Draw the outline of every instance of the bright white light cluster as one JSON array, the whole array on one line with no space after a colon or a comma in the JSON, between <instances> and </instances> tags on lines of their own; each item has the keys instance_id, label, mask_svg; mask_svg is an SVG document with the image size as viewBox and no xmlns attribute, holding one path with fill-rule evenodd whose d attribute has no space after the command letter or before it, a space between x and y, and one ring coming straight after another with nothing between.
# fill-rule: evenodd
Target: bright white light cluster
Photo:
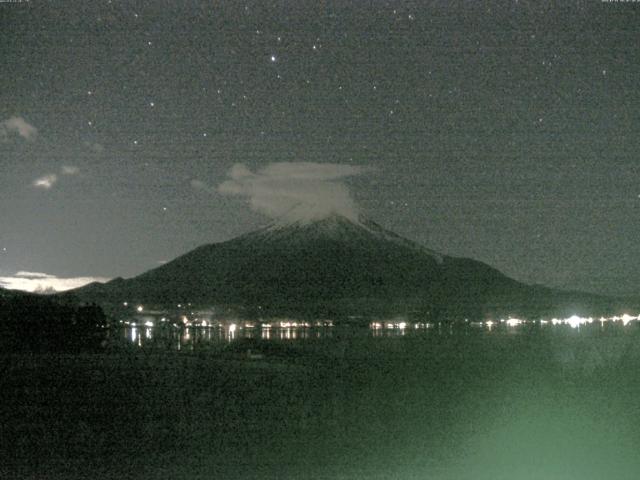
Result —
<instances>
[{"instance_id":1,"label":"bright white light cluster","mask_svg":"<svg viewBox=\"0 0 640 480\"><path fill-rule=\"evenodd\" d=\"M625 313L621 316L615 316L610 318L612 319L604 319L605 321L609 320L616 321L620 321L626 326L629 322L633 321L640 320L640 315L636 316L636 317L629 315Z\"/></svg>"},{"instance_id":2,"label":"bright white light cluster","mask_svg":"<svg viewBox=\"0 0 640 480\"><path fill-rule=\"evenodd\" d=\"M527 321L515 318L510 318L505 321L506 320L502 320L500 321L507 324L507 326L513 327L518 326L526 322Z\"/></svg>"},{"instance_id":3,"label":"bright white light cluster","mask_svg":"<svg viewBox=\"0 0 640 480\"><path fill-rule=\"evenodd\" d=\"M578 328L583 325L591 324L595 320L591 317L583 317L576 315L571 316L563 319L555 318L549 319L551 320L542 319L538 321L542 326L550 323L555 326L560 325L568 325L573 328ZM621 316L602 317L598 320L602 324L609 322L622 322L624 326L628 325L630 322L640 320L640 315L633 316L626 313ZM499 322L504 323L508 326L513 327L524 324L536 323L532 321L510 318L508 320L502 319ZM484 324L490 327L490 326L489 321Z\"/></svg>"},{"instance_id":4,"label":"bright white light cluster","mask_svg":"<svg viewBox=\"0 0 640 480\"><path fill-rule=\"evenodd\" d=\"M312 325L311 324L307 322L285 321L281 321L279 325L281 329L282 328L298 328L296 327L308 328Z\"/></svg>"}]
</instances>

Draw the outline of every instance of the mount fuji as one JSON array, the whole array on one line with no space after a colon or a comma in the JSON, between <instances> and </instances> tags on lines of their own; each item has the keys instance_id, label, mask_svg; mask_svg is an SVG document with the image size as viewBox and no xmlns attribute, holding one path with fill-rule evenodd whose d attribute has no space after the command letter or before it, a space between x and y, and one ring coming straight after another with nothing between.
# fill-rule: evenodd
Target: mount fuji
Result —
<instances>
[{"instance_id":1,"label":"mount fuji","mask_svg":"<svg viewBox=\"0 0 640 480\"><path fill-rule=\"evenodd\" d=\"M118 278L106 283L93 283L69 293L84 301L115 305L124 301L170 307L180 303L202 306L222 306L255 315L366 316L397 314L417 315L433 319L474 318L502 315L538 315L576 313L592 314L612 308L612 300L590 294L563 291L519 283L480 261L444 255L398 235L361 216L354 219L335 214L311 221L282 221L224 242L201 246L159 267L130 279Z\"/></svg>"}]
</instances>

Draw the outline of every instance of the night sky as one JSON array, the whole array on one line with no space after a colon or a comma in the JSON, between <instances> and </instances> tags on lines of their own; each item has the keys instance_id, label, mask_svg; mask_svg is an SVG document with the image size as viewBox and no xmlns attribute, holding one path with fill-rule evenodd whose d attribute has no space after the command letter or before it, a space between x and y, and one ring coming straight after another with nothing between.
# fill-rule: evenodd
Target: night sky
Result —
<instances>
[{"instance_id":1,"label":"night sky","mask_svg":"<svg viewBox=\"0 0 640 480\"><path fill-rule=\"evenodd\" d=\"M154 1L47 1L0 2L0 284L16 286L16 273L61 288L60 278L134 276L202 244L223 241L270 222L264 210L256 207L252 194L228 188L239 172L258 177L310 169L310 185L347 195L367 217L400 234L447 254L479 259L524 282L610 293L640 293L635 276L640 266L640 165L640 4L590 1L441 2L323 1L240 2ZM295 188L296 175L266 184ZM277 162L307 162L287 166Z\"/></svg>"}]
</instances>

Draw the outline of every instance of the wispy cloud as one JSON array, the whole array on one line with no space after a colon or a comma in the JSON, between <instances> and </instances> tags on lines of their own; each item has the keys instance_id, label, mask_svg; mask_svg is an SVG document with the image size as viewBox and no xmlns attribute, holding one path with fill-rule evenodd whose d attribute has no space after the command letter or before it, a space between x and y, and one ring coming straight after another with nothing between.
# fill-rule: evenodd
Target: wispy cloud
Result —
<instances>
[{"instance_id":1,"label":"wispy cloud","mask_svg":"<svg viewBox=\"0 0 640 480\"><path fill-rule=\"evenodd\" d=\"M51 189L55 184L58 180L58 176L55 174L47 174L35 179L32 183L33 187L44 189Z\"/></svg>"},{"instance_id":2,"label":"wispy cloud","mask_svg":"<svg viewBox=\"0 0 640 480\"><path fill-rule=\"evenodd\" d=\"M19 271L12 276L0 276L0 287L13 290L19 290L31 292L40 292L63 291L77 288L92 282L107 282L110 278L98 277L58 277L54 275L38 272Z\"/></svg>"},{"instance_id":3,"label":"wispy cloud","mask_svg":"<svg viewBox=\"0 0 640 480\"><path fill-rule=\"evenodd\" d=\"M270 164L254 173L243 164L235 164L228 173L229 179L218 186L218 193L246 197L252 209L274 218L284 218L288 220L311 220L323 218L332 213L337 213L353 219L357 218L358 209L344 181L345 178L365 173L366 169L358 166L326 163L300 162L279 162Z\"/></svg>"},{"instance_id":4,"label":"wispy cloud","mask_svg":"<svg viewBox=\"0 0 640 480\"><path fill-rule=\"evenodd\" d=\"M79 174L80 171L79 167L66 165L62 167L61 172L64 175L75 175Z\"/></svg>"},{"instance_id":5,"label":"wispy cloud","mask_svg":"<svg viewBox=\"0 0 640 480\"><path fill-rule=\"evenodd\" d=\"M60 179L60 175L65 176L72 176L80 174L80 170L77 166L65 165L60 168L60 174L50 173L37 178L32 182L32 186L43 189L47 190L52 188Z\"/></svg>"},{"instance_id":6,"label":"wispy cloud","mask_svg":"<svg viewBox=\"0 0 640 480\"><path fill-rule=\"evenodd\" d=\"M15 274L17 277L34 278L55 278L55 276L44 273L39 272L19 271Z\"/></svg>"},{"instance_id":7,"label":"wispy cloud","mask_svg":"<svg viewBox=\"0 0 640 480\"><path fill-rule=\"evenodd\" d=\"M21 116L14 116L0 122L0 139L6 139L8 135L14 133L27 140L33 140L36 136L38 132L38 129L29 123Z\"/></svg>"}]
</instances>

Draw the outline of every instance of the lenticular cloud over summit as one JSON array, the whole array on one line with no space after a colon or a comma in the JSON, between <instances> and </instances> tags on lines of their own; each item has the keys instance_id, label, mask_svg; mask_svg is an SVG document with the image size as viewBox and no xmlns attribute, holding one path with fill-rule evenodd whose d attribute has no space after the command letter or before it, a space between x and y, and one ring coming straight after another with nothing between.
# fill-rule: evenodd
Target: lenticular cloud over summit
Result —
<instances>
[{"instance_id":1,"label":"lenticular cloud over summit","mask_svg":"<svg viewBox=\"0 0 640 480\"><path fill-rule=\"evenodd\" d=\"M219 185L218 191L223 194L243 196L247 198L251 208L272 218L284 219L290 221L314 221L336 213L356 221L358 214L358 209L344 181L346 177L360 175L366 171L362 167L349 165L306 162L278 162L270 164L254 173L243 164L235 164L228 173L229 179Z\"/></svg>"}]
</instances>

